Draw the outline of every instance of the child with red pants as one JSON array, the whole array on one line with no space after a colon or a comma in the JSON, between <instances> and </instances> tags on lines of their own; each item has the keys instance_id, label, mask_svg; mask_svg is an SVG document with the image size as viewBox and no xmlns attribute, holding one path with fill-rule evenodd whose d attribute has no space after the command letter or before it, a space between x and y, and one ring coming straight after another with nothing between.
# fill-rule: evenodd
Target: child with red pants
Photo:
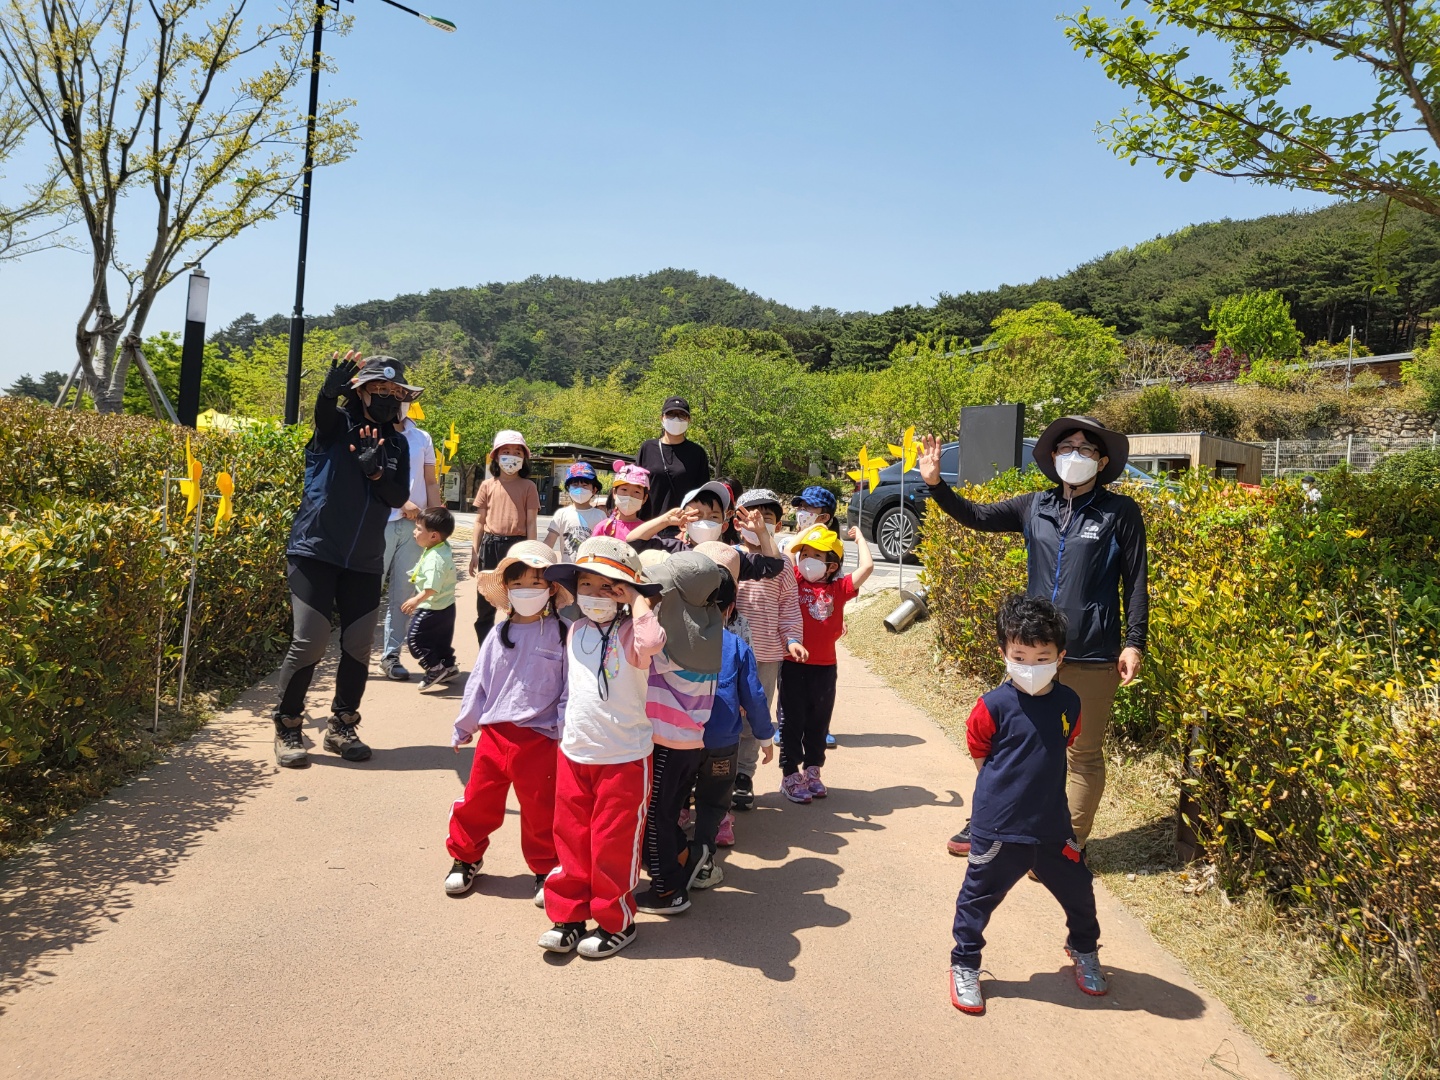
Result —
<instances>
[{"instance_id":1,"label":"child with red pants","mask_svg":"<svg viewBox=\"0 0 1440 1080\"><path fill-rule=\"evenodd\" d=\"M634 889L639 879L647 802L651 785L652 723L646 712L647 688L653 659L663 651L667 637L649 600L661 587L644 579L640 558L629 545L612 537L592 537L582 543L573 562L547 568L545 578L574 592L582 617L572 625L567 644L567 694L557 766L554 836L560 867L545 880L545 909L554 926L537 941L542 949L558 953L578 952L592 960L611 956L636 938ZM590 918L599 925L587 933Z\"/></svg>"},{"instance_id":2,"label":"child with red pants","mask_svg":"<svg viewBox=\"0 0 1440 1080\"><path fill-rule=\"evenodd\" d=\"M513 784L520 807L521 850L535 878L535 904L543 905L544 879L558 864L552 832L554 812L557 746L565 698L565 628L554 609L569 601L563 590L545 580L542 570L557 563L554 549L535 540L513 544L495 569L479 574L478 589L507 618L485 640L466 686L451 740L455 752L481 732L464 795L452 805L447 848L454 861L443 885L448 895L463 896L473 888L492 834L503 823L508 792Z\"/></svg>"}]
</instances>

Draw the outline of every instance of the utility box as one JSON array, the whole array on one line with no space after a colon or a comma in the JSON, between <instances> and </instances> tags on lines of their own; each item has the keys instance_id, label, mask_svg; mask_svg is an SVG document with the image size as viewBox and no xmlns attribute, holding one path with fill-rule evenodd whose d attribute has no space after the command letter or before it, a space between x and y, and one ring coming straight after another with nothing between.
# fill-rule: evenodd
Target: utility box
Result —
<instances>
[{"instance_id":1,"label":"utility box","mask_svg":"<svg viewBox=\"0 0 1440 1080\"><path fill-rule=\"evenodd\" d=\"M1024 404L1005 404L992 406L962 407L960 419L958 477L961 484L982 484L1011 469L1020 467L1022 463L1022 444L1026 408Z\"/></svg>"}]
</instances>

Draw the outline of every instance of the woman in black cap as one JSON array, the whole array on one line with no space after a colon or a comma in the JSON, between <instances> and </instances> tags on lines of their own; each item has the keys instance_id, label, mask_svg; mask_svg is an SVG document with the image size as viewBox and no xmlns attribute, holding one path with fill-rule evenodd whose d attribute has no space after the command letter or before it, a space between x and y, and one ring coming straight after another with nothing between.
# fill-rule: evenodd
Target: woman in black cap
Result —
<instances>
[{"instance_id":1,"label":"woman in black cap","mask_svg":"<svg viewBox=\"0 0 1440 1080\"><path fill-rule=\"evenodd\" d=\"M279 673L279 701L273 713L277 764L291 769L309 764L302 731L306 696L316 664L324 655L330 638L332 614L339 614L341 648L331 715L323 740L324 747L350 761L366 761L372 752L357 734L381 592L386 527L391 509L404 506L410 495L409 442L398 429L402 402L418 399L421 389L405 384L403 366L392 357L375 356L360 365L358 352L333 357L315 406L313 435L306 447L302 501L292 526L286 553L294 623L291 643Z\"/></svg>"},{"instance_id":2,"label":"woman in black cap","mask_svg":"<svg viewBox=\"0 0 1440 1080\"><path fill-rule=\"evenodd\" d=\"M649 520L679 506L687 493L699 488L711 479L711 465L703 447L686 439L686 432L690 424L690 409L687 401L679 396L667 398L662 409L662 438L643 441L639 450L637 463L650 472L650 485L648 498L639 515L643 520Z\"/></svg>"},{"instance_id":3,"label":"woman in black cap","mask_svg":"<svg viewBox=\"0 0 1440 1080\"><path fill-rule=\"evenodd\" d=\"M1068 625L1066 656L1057 678L1078 693L1082 704L1080 731L1069 751L1067 793L1076 840L1084 848L1105 786L1104 740L1118 686L1130 683L1139 672L1146 644L1148 616L1146 529L1136 501L1105 487L1123 473L1130 452L1126 435L1106 429L1090 417L1066 416L1050 424L1037 440L1033 459L1043 474L1059 486L1047 491L1026 493L993 504L974 503L960 496L942 481L939 468L940 440L932 435L924 439L918 467L936 505L960 524L986 532L1023 532L1027 546L1028 595L1048 598L1066 614ZM948 845L956 855L969 852L968 827Z\"/></svg>"}]
</instances>

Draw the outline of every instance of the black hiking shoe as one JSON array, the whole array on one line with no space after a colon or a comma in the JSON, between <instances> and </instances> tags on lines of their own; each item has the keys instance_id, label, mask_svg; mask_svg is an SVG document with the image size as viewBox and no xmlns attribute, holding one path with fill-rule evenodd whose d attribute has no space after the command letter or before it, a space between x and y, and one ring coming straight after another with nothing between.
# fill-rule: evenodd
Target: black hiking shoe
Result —
<instances>
[{"instance_id":1,"label":"black hiking shoe","mask_svg":"<svg viewBox=\"0 0 1440 1080\"><path fill-rule=\"evenodd\" d=\"M349 712L332 715L330 719L324 736L323 743L325 749L339 755L345 760L355 762L368 760L371 756L371 748L360 739L355 729L361 719L359 713Z\"/></svg>"},{"instance_id":2,"label":"black hiking shoe","mask_svg":"<svg viewBox=\"0 0 1440 1080\"><path fill-rule=\"evenodd\" d=\"M304 739L302 717L292 717L276 716L274 720L275 733L274 746L276 761L279 766L286 768L302 768L310 765Z\"/></svg>"},{"instance_id":3,"label":"black hiking shoe","mask_svg":"<svg viewBox=\"0 0 1440 1080\"><path fill-rule=\"evenodd\" d=\"M732 795L732 809L739 811L748 811L753 808L754 802L753 780L751 776L743 773L738 773Z\"/></svg>"}]
</instances>

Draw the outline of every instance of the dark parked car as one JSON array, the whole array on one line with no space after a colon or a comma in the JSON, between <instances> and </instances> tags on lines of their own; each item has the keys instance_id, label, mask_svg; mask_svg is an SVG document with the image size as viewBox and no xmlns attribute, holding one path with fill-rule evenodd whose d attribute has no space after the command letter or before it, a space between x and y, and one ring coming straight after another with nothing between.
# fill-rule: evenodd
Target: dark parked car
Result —
<instances>
[{"instance_id":1,"label":"dark parked car","mask_svg":"<svg viewBox=\"0 0 1440 1080\"><path fill-rule=\"evenodd\" d=\"M880 471L876 487L870 491L860 484L849 502L846 525L859 527L863 537L876 544L885 560L896 562L909 555L917 540L919 525L929 501L928 488L921 479L918 468L913 468L905 474L905 506L900 503L900 467L897 462ZM941 479L953 486L958 486L959 442L942 444L940 463ZM1150 484L1158 483L1153 477L1132 465L1127 465L1124 478ZM1033 453L1036 439L1024 439L1022 454L1028 468L1034 468Z\"/></svg>"}]
</instances>

